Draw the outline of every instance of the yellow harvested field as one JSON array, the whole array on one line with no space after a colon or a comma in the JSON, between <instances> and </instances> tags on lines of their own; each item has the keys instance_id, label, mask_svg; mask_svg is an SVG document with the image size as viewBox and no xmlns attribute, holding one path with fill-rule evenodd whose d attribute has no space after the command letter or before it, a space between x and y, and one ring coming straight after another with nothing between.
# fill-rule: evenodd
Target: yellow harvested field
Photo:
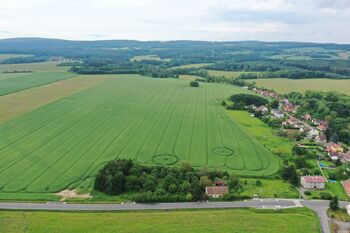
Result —
<instances>
[{"instance_id":1,"label":"yellow harvested field","mask_svg":"<svg viewBox=\"0 0 350 233\"><path fill-rule=\"evenodd\" d=\"M350 94L350 79L343 80L329 79L302 79L298 80L281 78L274 78L270 79L258 79L250 80L256 82L257 86L275 90L279 93L288 93L293 91L304 92L307 90L330 91L335 91L346 94Z\"/></svg>"},{"instance_id":2,"label":"yellow harvested field","mask_svg":"<svg viewBox=\"0 0 350 233\"><path fill-rule=\"evenodd\" d=\"M80 91L87 88L91 87L108 79L111 76L105 75L97 75L91 76L85 75L61 81L55 82L50 84L29 89L2 96L0 96L0 123L4 122L18 116L31 111L39 107L72 94Z\"/></svg>"}]
</instances>

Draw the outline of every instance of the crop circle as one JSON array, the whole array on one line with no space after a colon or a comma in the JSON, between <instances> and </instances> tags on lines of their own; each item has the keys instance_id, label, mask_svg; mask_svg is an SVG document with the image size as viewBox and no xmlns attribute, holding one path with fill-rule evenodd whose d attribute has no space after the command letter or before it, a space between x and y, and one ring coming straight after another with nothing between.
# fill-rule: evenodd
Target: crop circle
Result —
<instances>
[{"instance_id":1,"label":"crop circle","mask_svg":"<svg viewBox=\"0 0 350 233\"><path fill-rule=\"evenodd\" d=\"M178 162L178 156L171 154L158 154L153 156L152 160L155 164L162 165L172 165Z\"/></svg>"},{"instance_id":2,"label":"crop circle","mask_svg":"<svg viewBox=\"0 0 350 233\"><path fill-rule=\"evenodd\" d=\"M224 146L219 146L221 147L214 147L212 150L212 151L215 155L224 156L232 156L234 154L234 150L228 147Z\"/></svg>"}]
</instances>

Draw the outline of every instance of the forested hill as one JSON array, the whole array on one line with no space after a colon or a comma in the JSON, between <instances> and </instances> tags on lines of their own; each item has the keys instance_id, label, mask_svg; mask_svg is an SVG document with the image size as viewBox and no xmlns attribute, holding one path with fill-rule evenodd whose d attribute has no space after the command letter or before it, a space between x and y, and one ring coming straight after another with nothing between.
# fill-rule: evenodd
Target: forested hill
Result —
<instances>
[{"instance_id":1,"label":"forested hill","mask_svg":"<svg viewBox=\"0 0 350 233\"><path fill-rule=\"evenodd\" d=\"M254 72L244 77L253 78L276 78L281 77L294 79L309 78L322 78L343 79L350 78L350 44L326 44L293 42L233 41L217 42L203 41L147 41L125 40L77 41L35 38L0 39L0 54L29 54L34 55L29 57L13 58L1 61L6 64L13 63L39 62L55 57L59 57L83 61L82 68L75 67L74 71L78 73L119 73L123 72L140 73L149 73L148 70L156 71L164 76L168 75L168 68L192 64L204 64L206 65L191 67L197 70L209 69L227 71L237 71Z\"/></svg>"}]
</instances>

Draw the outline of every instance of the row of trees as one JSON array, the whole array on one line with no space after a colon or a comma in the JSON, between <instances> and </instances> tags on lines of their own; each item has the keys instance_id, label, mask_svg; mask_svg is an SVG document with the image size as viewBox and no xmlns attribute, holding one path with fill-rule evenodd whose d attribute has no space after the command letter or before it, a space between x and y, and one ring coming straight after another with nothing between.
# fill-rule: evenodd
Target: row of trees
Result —
<instances>
[{"instance_id":1,"label":"row of trees","mask_svg":"<svg viewBox=\"0 0 350 233\"><path fill-rule=\"evenodd\" d=\"M126 192L134 193L131 197L134 201L143 202L168 201L194 201L206 199L205 190L205 186L212 186L214 181L218 179L224 180L231 190L238 190L242 187L240 182L236 175L227 172L208 170L209 169L196 170L192 168L191 164L186 162L182 163L181 167L153 166L147 166L133 163L131 160L115 160L106 164L98 173L95 180L94 189L110 195L117 195Z\"/></svg>"}]
</instances>

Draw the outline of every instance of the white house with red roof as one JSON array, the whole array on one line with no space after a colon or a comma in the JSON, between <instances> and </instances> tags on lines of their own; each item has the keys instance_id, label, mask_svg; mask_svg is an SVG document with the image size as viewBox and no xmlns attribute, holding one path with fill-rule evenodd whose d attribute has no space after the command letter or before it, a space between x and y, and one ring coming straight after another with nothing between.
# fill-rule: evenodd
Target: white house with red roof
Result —
<instances>
[{"instance_id":1,"label":"white house with red roof","mask_svg":"<svg viewBox=\"0 0 350 233\"><path fill-rule=\"evenodd\" d=\"M302 186L306 189L324 189L325 187L326 180L325 179L323 176L302 176L300 182Z\"/></svg>"}]
</instances>

